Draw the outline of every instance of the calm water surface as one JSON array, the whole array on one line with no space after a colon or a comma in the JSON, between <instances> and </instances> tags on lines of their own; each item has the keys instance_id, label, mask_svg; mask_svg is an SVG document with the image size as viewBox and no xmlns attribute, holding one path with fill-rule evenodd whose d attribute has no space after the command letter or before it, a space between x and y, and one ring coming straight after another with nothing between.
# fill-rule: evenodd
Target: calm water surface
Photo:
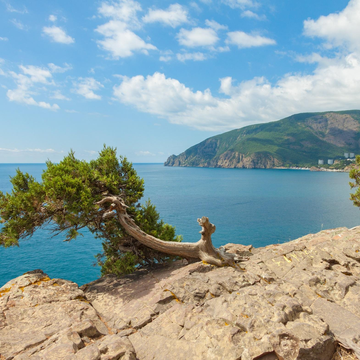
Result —
<instances>
[{"instance_id":1,"label":"calm water surface","mask_svg":"<svg viewBox=\"0 0 360 360\"><path fill-rule=\"evenodd\" d=\"M343 226L352 227L360 224L360 212L349 199L349 178L347 173L314 172L297 170L268 170L185 168L165 167L161 164L135 164L136 171L145 181L145 195L143 200L150 198L156 206L164 221L176 226L178 234L182 234L185 241L195 242L200 238L198 225L196 219L207 215L217 228L213 236L213 244L217 247L230 242L248 244L258 247L273 243L284 242L325 229ZM92 265L95 261L94 255L102 251L101 240L95 240L89 232L85 231L83 236L69 243L63 241L62 235L54 238L46 231L40 230L30 239L21 242L19 247L5 249L0 247L0 287L11 279L27 271L40 268L52 278L63 278L74 281L81 285L100 277L100 268ZM4 192L12 191L8 176L13 176L17 167L40 180L45 164L0 164L0 190Z\"/></svg>"}]
</instances>

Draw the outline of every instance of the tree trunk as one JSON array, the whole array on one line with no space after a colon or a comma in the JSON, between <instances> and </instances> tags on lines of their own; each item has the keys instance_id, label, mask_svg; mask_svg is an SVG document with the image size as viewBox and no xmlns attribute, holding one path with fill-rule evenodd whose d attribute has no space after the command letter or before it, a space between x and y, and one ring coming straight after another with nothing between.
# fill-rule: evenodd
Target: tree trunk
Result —
<instances>
[{"instance_id":1,"label":"tree trunk","mask_svg":"<svg viewBox=\"0 0 360 360\"><path fill-rule=\"evenodd\" d=\"M104 214L104 218L108 217L112 213L116 210L116 215L120 223L126 232L133 237L146 246L158 251L171 255L184 257L185 258L192 258L199 259L213 265L220 266L227 266L238 267L235 262L236 258L235 254L226 253L224 250L215 249L212 243L211 236L215 231L216 227L211 223L207 217L203 217L197 220L199 224L202 228L200 232L201 238L197 243L164 241L159 239L146 233L139 228L131 217L127 214L126 210L127 206L123 202L121 198L117 196L108 196L97 203L101 206L106 203L111 203L110 209Z\"/></svg>"}]
</instances>

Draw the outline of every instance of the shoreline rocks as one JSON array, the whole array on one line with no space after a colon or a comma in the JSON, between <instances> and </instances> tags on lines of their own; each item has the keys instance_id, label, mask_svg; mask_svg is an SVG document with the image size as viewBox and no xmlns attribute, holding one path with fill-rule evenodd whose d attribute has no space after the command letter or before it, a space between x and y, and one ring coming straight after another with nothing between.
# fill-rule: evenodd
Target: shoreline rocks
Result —
<instances>
[{"instance_id":1,"label":"shoreline rocks","mask_svg":"<svg viewBox=\"0 0 360 360\"><path fill-rule=\"evenodd\" d=\"M85 359L93 360L129 359L150 360L184 359L285 360L332 360L338 341L360 359L360 226L352 229L340 228L309 235L290 242L257 249L235 244L226 244L227 250L250 259L239 264L240 268L218 268L199 262L188 264L180 261L148 271L144 270L123 277L107 276L79 288L75 283L60 279L50 279L40 270L29 272L5 284L0 290L0 360Z\"/></svg>"}]
</instances>

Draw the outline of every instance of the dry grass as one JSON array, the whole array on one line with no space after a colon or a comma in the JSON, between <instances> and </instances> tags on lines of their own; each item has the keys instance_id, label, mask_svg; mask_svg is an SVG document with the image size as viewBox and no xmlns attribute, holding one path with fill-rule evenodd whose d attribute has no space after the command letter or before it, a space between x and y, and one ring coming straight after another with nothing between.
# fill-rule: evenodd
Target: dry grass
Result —
<instances>
[{"instance_id":1,"label":"dry grass","mask_svg":"<svg viewBox=\"0 0 360 360\"><path fill-rule=\"evenodd\" d=\"M332 360L358 360L358 359L354 353L353 351L345 349L339 343L336 348L335 354L333 356Z\"/></svg>"}]
</instances>

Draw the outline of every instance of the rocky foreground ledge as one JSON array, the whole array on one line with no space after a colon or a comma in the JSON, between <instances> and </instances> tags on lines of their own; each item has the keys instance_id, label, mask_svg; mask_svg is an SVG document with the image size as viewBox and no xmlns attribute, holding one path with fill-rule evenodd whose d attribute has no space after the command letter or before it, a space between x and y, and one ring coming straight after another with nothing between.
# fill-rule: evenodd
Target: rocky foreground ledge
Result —
<instances>
[{"instance_id":1,"label":"rocky foreground ledge","mask_svg":"<svg viewBox=\"0 0 360 360\"><path fill-rule=\"evenodd\" d=\"M338 343L352 351L352 358L360 358L360 226L352 229L340 228L306 236L288 243L258 249L231 244L226 245L228 250L250 258L241 264L242 270L215 267L201 263L184 264L180 262L148 272L144 271L119 278L107 276L80 288L75 283L60 279L51 279L40 270L29 272L9 282L0 289L0 359L15 360L39 359L50 360L72 359L87 360L109 360L228 359L289 360L298 359L329 360L336 357L335 351Z\"/></svg>"}]
</instances>

